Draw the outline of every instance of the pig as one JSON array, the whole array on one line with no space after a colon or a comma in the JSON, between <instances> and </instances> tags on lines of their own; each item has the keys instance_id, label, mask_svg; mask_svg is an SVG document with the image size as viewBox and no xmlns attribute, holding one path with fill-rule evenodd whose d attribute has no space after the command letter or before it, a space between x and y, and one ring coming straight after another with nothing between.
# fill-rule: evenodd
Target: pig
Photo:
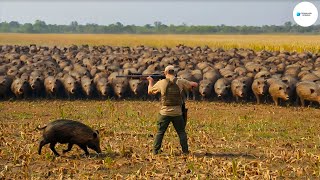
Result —
<instances>
[{"instance_id":1,"label":"pig","mask_svg":"<svg viewBox=\"0 0 320 180\"><path fill-rule=\"evenodd\" d=\"M92 96L94 90L94 86L92 78L91 80L88 76L85 76L81 77L81 84L82 90L85 96L90 97Z\"/></svg>"},{"instance_id":2,"label":"pig","mask_svg":"<svg viewBox=\"0 0 320 180\"><path fill-rule=\"evenodd\" d=\"M201 71L197 70L199 71L197 71L184 70L177 73L178 78L185 79L189 81L193 81L197 82L197 80L194 75L195 75L199 78L201 75L202 77ZM197 88L193 88L189 90L184 90L184 94L185 93L188 100L189 100L191 96L190 94L192 94L192 99L195 100L196 100L197 96Z\"/></svg>"},{"instance_id":3,"label":"pig","mask_svg":"<svg viewBox=\"0 0 320 180\"><path fill-rule=\"evenodd\" d=\"M12 83L12 79L7 76L0 76L0 97L6 98L10 92L10 88Z\"/></svg>"},{"instance_id":4,"label":"pig","mask_svg":"<svg viewBox=\"0 0 320 180\"><path fill-rule=\"evenodd\" d=\"M29 82L29 78L30 74L27 72L25 72L21 74L20 77L23 81L25 81Z\"/></svg>"},{"instance_id":5,"label":"pig","mask_svg":"<svg viewBox=\"0 0 320 180\"><path fill-rule=\"evenodd\" d=\"M263 78L259 78L254 80L251 87L254 95L255 95L257 102L257 104L260 104L261 100L260 101L261 96L265 96L268 92L269 85L268 85L266 80Z\"/></svg>"},{"instance_id":6,"label":"pig","mask_svg":"<svg viewBox=\"0 0 320 180\"><path fill-rule=\"evenodd\" d=\"M284 74L286 76L291 76L297 78L299 73L300 73L300 67L298 66L293 66L289 67L286 67Z\"/></svg>"},{"instance_id":7,"label":"pig","mask_svg":"<svg viewBox=\"0 0 320 180\"><path fill-rule=\"evenodd\" d=\"M214 84L221 76L219 72L217 70L213 69L211 70L210 70L203 74L203 78L204 80L207 79L213 83Z\"/></svg>"},{"instance_id":8,"label":"pig","mask_svg":"<svg viewBox=\"0 0 320 180\"><path fill-rule=\"evenodd\" d=\"M97 92L100 98L104 98L110 95L111 94L110 83L109 84L107 78L103 77L100 77L95 79L95 83Z\"/></svg>"},{"instance_id":9,"label":"pig","mask_svg":"<svg viewBox=\"0 0 320 180\"><path fill-rule=\"evenodd\" d=\"M271 76L270 72L266 71L261 71L257 73L254 77L254 79L262 78L266 79L271 77Z\"/></svg>"},{"instance_id":10,"label":"pig","mask_svg":"<svg viewBox=\"0 0 320 180\"><path fill-rule=\"evenodd\" d=\"M247 92L246 91L247 87L245 83L239 79L236 79L231 82L231 90L232 94L235 98L238 103L239 101L240 98L245 98Z\"/></svg>"},{"instance_id":11,"label":"pig","mask_svg":"<svg viewBox=\"0 0 320 180\"><path fill-rule=\"evenodd\" d=\"M145 81L138 79L130 79L129 81L129 85L130 89L133 94L133 96L138 97L142 97L146 95L147 95L147 85L146 81Z\"/></svg>"},{"instance_id":12,"label":"pig","mask_svg":"<svg viewBox=\"0 0 320 180\"><path fill-rule=\"evenodd\" d=\"M121 99L121 98L125 97L126 93L127 95L128 89L129 84L127 79L123 79L121 80L117 80L112 82L112 88L115 96Z\"/></svg>"},{"instance_id":13,"label":"pig","mask_svg":"<svg viewBox=\"0 0 320 180\"><path fill-rule=\"evenodd\" d=\"M245 67L241 66L240 66L236 68L235 67L234 72L238 75L243 76L247 74L247 69Z\"/></svg>"},{"instance_id":14,"label":"pig","mask_svg":"<svg viewBox=\"0 0 320 180\"><path fill-rule=\"evenodd\" d=\"M20 78L16 78L16 80L15 78L11 85L11 90L17 98L27 98L29 94L30 90L30 86L28 82L29 81L24 80Z\"/></svg>"},{"instance_id":15,"label":"pig","mask_svg":"<svg viewBox=\"0 0 320 180\"><path fill-rule=\"evenodd\" d=\"M288 92L290 88L288 85L281 81L276 81L272 83L271 84L268 91L272 98L276 106L278 106L279 105L278 100L279 98L285 100L285 101L289 100L289 96Z\"/></svg>"},{"instance_id":16,"label":"pig","mask_svg":"<svg viewBox=\"0 0 320 180\"><path fill-rule=\"evenodd\" d=\"M69 75L65 75L62 80L65 92L65 94L68 98L69 100L72 96L73 99L76 95L78 85L76 81L73 77Z\"/></svg>"},{"instance_id":17,"label":"pig","mask_svg":"<svg viewBox=\"0 0 320 180\"><path fill-rule=\"evenodd\" d=\"M214 84L213 82L207 79L203 79L205 80L200 81L199 86L199 92L202 98L203 99L207 98L211 98L213 94L214 90L213 91Z\"/></svg>"},{"instance_id":18,"label":"pig","mask_svg":"<svg viewBox=\"0 0 320 180\"><path fill-rule=\"evenodd\" d=\"M297 83L296 87L297 99L297 100L300 99L301 105L304 106L305 106L305 100L313 102L318 102L320 105L320 90L319 85L313 82L305 81L306 82L301 82Z\"/></svg>"},{"instance_id":19,"label":"pig","mask_svg":"<svg viewBox=\"0 0 320 180\"><path fill-rule=\"evenodd\" d=\"M44 95L44 86L43 77L41 73L42 72L37 71L33 71L30 75L29 80L30 88L31 86L32 97L38 97Z\"/></svg>"},{"instance_id":20,"label":"pig","mask_svg":"<svg viewBox=\"0 0 320 180\"><path fill-rule=\"evenodd\" d=\"M312 73L309 73L305 74L305 75L301 77L300 81L309 81L314 82L320 80L320 78L316 75Z\"/></svg>"},{"instance_id":21,"label":"pig","mask_svg":"<svg viewBox=\"0 0 320 180\"><path fill-rule=\"evenodd\" d=\"M85 155L89 156L88 148L95 150L97 153L101 153L100 142L99 132L80 122L72 120L63 119L59 119L49 123L45 127L36 128L43 131L42 139L41 139L38 150L38 154L40 155L43 146L50 143L50 148L56 156L61 156L55 149L55 145L58 143L64 144L68 143L68 148L62 151L64 153L69 152L72 148L74 144L78 145L85 153Z\"/></svg>"},{"instance_id":22,"label":"pig","mask_svg":"<svg viewBox=\"0 0 320 180\"><path fill-rule=\"evenodd\" d=\"M288 85L289 89L288 93L289 97L293 100L296 99L296 84L298 81L295 77L289 76L283 76L281 79L282 81Z\"/></svg>"},{"instance_id":23,"label":"pig","mask_svg":"<svg viewBox=\"0 0 320 180\"><path fill-rule=\"evenodd\" d=\"M81 75L76 71L71 71L70 70L69 75L73 77L77 83L81 83Z\"/></svg>"},{"instance_id":24,"label":"pig","mask_svg":"<svg viewBox=\"0 0 320 180\"><path fill-rule=\"evenodd\" d=\"M60 92L62 85L61 81L53 76L47 76L49 77L45 78L44 83L45 90L47 97L53 98L53 97L57 98L56 97L61 94Z\"/></svg>"},{"instance_id":25,"label":"pig","mask_svg":"<svg viewBox=\"0 0 320 180\"><path fill-rule=\"evenodd\" d=\"M123 73L115 72L111 74L110 75L108 78L108 82L112 83L111 84L114 95L118 98L124 98L128 91L129 85L128 79L124 78L118 78L115 76L119 75L123 75Z\"/></svg>"},{"instance_id":26,"label":"pig","mask_svg":"<svg viewBox=\"0 0 320 180\"><path fill-rule=\"evenodd\" d=\"M214 90L218 97L226 97L230 94L231 82L229 79L225 78L222 78L218 79L214 85Z\"/></svg>"}]
</instances>

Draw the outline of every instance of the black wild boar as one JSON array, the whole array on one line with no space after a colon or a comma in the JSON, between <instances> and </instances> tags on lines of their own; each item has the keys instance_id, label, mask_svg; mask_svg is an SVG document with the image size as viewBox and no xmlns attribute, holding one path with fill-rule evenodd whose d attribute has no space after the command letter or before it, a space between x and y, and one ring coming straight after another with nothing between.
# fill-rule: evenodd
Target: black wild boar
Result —
<instances>
[{"instance_id":1,"label":"black wild boar","mask_svg":"<svg viewBox=\"0 0 320 180\"><path fill-rule=\"evenodd\" d=\"M41 155L41 150L43 146L50 143L50 148L57 157L59 154L55 149L55 145L58 143L64 144L68 143L68 148L65 150L63 150L63 154L71 150L74 144L78 145L82 149L83 149L86 155L90 155L89 154L87 147L94 150L98 153L101 153L100 144L100 140L99 133L88 126L80 122L72 120L65 120L61 119L52 122L45 126L37 129L43 130L43 135L39 145L38 154Z\"/></svg>"}]
</instances>

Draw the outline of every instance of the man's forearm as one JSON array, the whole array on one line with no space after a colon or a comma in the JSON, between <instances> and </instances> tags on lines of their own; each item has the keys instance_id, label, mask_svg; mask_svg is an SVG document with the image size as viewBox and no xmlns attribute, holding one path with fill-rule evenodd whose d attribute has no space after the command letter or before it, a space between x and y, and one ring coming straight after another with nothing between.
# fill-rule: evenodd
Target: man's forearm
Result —
<instances>
[{"instance_id":1,"label":"man's forearm","mask_svg":"<svg viewBox=\"0 0 320 180\"><path fill-rule=\"evenodd\" d=\"M148 89L148 94L152 94L152 91L151 91L154 84L153 82L149 82Z\"/></svg>"}]
</instances>

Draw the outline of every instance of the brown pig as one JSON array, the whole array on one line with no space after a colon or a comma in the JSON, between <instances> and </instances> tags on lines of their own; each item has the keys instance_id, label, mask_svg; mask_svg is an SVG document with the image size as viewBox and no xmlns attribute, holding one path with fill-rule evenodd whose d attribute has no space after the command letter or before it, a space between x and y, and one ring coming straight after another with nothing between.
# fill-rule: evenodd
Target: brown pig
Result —
<instances>
[{"instance_id":1,"label":"brown pig","mask_svg":"<svg viewBox=\"0 0 320 180\"><path fill-rule=\"evenodd\" d=\"M313 82L305 81L306 82L301 82L297 83L296 89L297 95L300 100L302 106L305 106L305 100L309 101L316 102L320 103L320 90L319 85Z\"/></svg>"},{"instance_id":2,"label":"brown pig","mask_svg":"<svg viewBox=\"0 0 320 180\"><path fill-rule=\"evenodd\" d=\"M252 87L253 94L255 95L257 102L257 104L260 104L261 100L260 101L261 96L263 96L267 94L269 86L267 83L267 81L263 78L259 78L254 80L251 87Z\"/></svg>"},{"instance_id":3,"label":"brown pig","mask_svg":"<svg viewBox=\"0 0 320 180\"><path fill-rule=\"evenodd\" d=\"M276 106L278 106L278 100L279 98L285 100L285 101L289 100L289 96L288 92L290 87L288 85L281 81L276 81L272 83L271 84L268 91L272 98Z\"/></svg>"}]
</instances>

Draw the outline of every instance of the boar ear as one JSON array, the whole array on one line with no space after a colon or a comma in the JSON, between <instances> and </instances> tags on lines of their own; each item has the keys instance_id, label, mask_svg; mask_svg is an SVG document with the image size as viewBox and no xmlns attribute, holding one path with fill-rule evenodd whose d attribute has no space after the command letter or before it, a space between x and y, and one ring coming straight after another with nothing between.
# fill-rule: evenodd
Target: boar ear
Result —
<instances>
[{"instance_id":1,"label":"boar ear","mask_svg":"<svg viewBox=\"0 0 320 180\"><path fill-rule=\"evenodd\" d=\"M310 89L311 94L315 92L315 90L314 89Z\"/></svg>"},{"instance_id":2,"label":"boar ear","mask_svg":"<svg viewBox=\"0 0 320 180\"><path fill-rule=\"evenodd\" d=\"M98 133L96 132L94 132L93 135L94 138L97 138L98 137Z\"/></svg>"}]
</instances>

